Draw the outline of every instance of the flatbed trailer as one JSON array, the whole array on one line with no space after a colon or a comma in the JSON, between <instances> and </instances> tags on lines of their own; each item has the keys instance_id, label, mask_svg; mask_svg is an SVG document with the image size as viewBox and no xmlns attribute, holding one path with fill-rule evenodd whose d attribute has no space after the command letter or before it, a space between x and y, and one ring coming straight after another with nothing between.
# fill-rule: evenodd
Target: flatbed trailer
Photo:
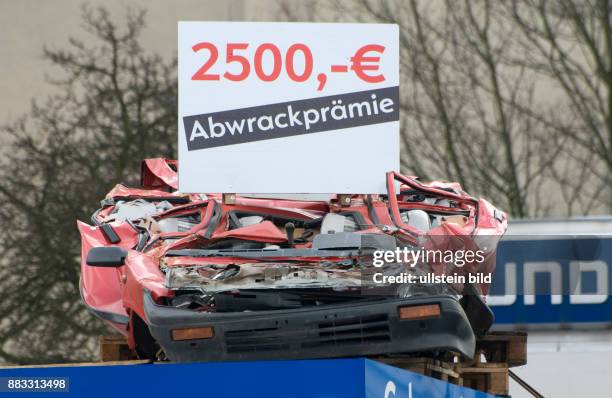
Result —
<instances>
[{"instance_id":1,"label":"flatbed trailer","mask_svg":"<svg viewBox=\"0 0 612 398\"><path fill-rule=\"evenodd\" d=\"M330 368L324 375L332 372L338 376L338 383L330 384L329 380L324 383L327 392L320 395L343 397L345 395L327 394L340 383L344 374L349 374L350 369L364 369L364 380L353 377L354 382L364 382L363 390L366 397L377 396L384 398L410 398L418 396L480 398L496 396L509 397L509 379L513 378L536 397L542 397L523 381L517 378L510 369L527 363L527 334L516 332L493 332L478 338L475 359L462 358L459 354L447 353L436 356L419 356L403 355L362 358L284 361L228 362L178 364L135 359L123 336L104 336L100 338L99 362L48 365L0 367L0 375L12 370L18 371L51 372L58 369L70 373L69 368L85 368L98 367L97 374L150 374L153 379L160 368L167 369L166 375L180 369L180 375L185 376L191 372L210 374L217 372L239 378L244 374L258 373L268 382L284 377L299 375L294 382L294 388L300 385L299 377L312 377L321 383L321 375L315 373ZM266 396L284 396L271 386ZM400 392L402 384L410 390L411 396ZM417 395L415 391L424 391L427 395ZM386 379L387 385L383 388L380 383ZM288 375L279 376L280 369ZM123 370L107 369L120 366ZM213 396L226 396L217 392ZM267 368L275 369L272 374ZM208 388L214 388L209 381ZM288 394L297 397L301 395Z\"/></svg>"},{"instance_id":2,"label":"flatbed trailer","mask_svg":"<svg viewBox=\"0 0 612 398\"><path fill-rule=\"evenodd\" d=\"M474 359L466 359L457 354L446 355L441 358L418 356L400 356L370 357L372 360L460 386L468 387L480 391L499 396L508 396L509 390L509 379L517 376L511 372L510 368L525 365L527 361L527 334L520 332L492 332L477 339L476 350L477 354ZM100 340L100 360L104 362L134 360L124 338L120 336L102 336Z\"/></svg>"}]
</instances>

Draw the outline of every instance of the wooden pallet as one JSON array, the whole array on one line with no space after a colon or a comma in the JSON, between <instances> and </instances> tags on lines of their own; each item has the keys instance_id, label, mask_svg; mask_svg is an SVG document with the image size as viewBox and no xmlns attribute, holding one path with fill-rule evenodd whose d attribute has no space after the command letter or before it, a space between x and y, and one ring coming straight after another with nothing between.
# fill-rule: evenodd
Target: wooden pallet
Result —
<instances>
[{"instance_id":1,"label":"wooden pallet","mask_svg":"<svg viewBox=\"0 0 612 398\"><path fill-rule=\"evenodd\" d=\"M451 356L444 361L426 357L377 357L372 359L394 366L435 378L451 383L500 396L507 396L509 391L509 368L526 364L527 360L527 334L519 332L493 332L477 338L475 358L471 359L463 358L459 355Z\"/></svg>"},{"instance_id":2,"label":"wooden pallet","mask_svg":"<svg viewBox=\"0 0 612 398\"><path fill-rule=\"evenodd\" d=\"M454 367L455 371L460 375L461 385L492 394L502 396L507 396L509 392L509 368L527 364L527 334L523 332L491 332L486 335L478 337L476 345L476 356L472 359L461 359Z\"/></svg>"},{"instance_id":3,"label":"wooden pallet","mask_svg":"<svg viewBox=\"0 0 612 398\"><path fill-rule=\"evenodd\" d=\"M458 355L454 362L437 360L427 357L373 357L371 359L406 370L432 377L446 382L470 388L491 394L504 396L508 394L509 380L508 365L505 363L495 363L481 362L478 360L467 360L462 363Z\"/></svg>"}]
</instances>

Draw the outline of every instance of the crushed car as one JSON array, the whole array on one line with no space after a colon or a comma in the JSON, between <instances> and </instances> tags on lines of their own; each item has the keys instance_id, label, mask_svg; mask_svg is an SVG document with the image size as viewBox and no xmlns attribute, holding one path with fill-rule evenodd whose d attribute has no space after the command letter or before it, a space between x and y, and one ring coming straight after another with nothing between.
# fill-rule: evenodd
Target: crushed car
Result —
<instances>
[{"instance_id":1,"label":"crushed car","mask_svg":"<svg viewBox=\"0 0 612 398\"><path fill-rule=\"evenodd\" d=\"M393 172L386 174L387 193L383 195L331 195L325 201L212 193L190 194L178 192L177 161L159 158L142 162L140 187L115 186L102 201L89 222L76 221L82 240L80 292L85 305L96 315L127 337L130 348L141 358L182 362L236 360L314 358L453 352L472 358L477 335L486 333L494 319L484 300L490 283L407 283L379 285L371 282L373 273L392 275L397 273L451 275L490 274L494 268L497 243L507 228L507 215L483 199L472 198L458 184L439 181L428 183ZM372 260L377 251L421 250L426 247L455 251L474 247L482 253L481 261L469 261L460 265L438 260L408 265L394 261L378 269Z\"/></svg>"}]
</instances>

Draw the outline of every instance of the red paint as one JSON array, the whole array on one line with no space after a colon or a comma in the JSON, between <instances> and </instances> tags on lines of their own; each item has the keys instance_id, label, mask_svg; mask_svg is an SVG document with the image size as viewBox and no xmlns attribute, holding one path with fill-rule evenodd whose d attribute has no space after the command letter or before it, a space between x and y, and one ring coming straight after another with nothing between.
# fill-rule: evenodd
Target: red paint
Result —
<instances>
[{"instance_id":1,"label":"red paint","mask_svg":"<svg viewBox=\"0 0 612 398\"><path fill-rule=\"evenodd\" d=\"M135 250L140 232L127 222L110 223L121 240L117 245L129 250L125 265L119 268L90 267L84 262L91 247L111 246L99 227L76 222L82 239L81 262L81 290L84 302L93 309L125 317L137 314L146 321L142 305L143 289L150 290L155 299L174 296L173 292L165 288L165 275L160 269L160 259L168 267L178 267L196 264L211 263L222 265L256 261L236 258L163 257L168 250L196 247L228 238L280 244L288 241L284 231L269 221L229 230L229 215L232 211L247 214L255 213L283 219L315 220L327 213L357 212L365 223L359 233L386 233L408 242L418 242L426 248L439 249L477 248L475 237L490 237L496 242L503 234L507 226L507 217L485 200L474 198L465 193L457 183L433 182L425 184L412 177L407 177L394 172L387 173L387 197L376 195L353 195L350 207L342 207L334 196L330 202L237 197L234 204L223 204L219 193L200 195L183 195L176 193L177 182L176 161L158 158L144 160L141 172L142 187L132 189L118 184L106 195L107 199L119 198L126 199L146 198L160 200L180 197L190 199L188 204L176 204L172 209L154 216L156 221L179 215L194 214L199 215L199 222L186 232L159 233L149 236L144 251ZM416 209L435 211L465 212L469 214L464 224L444 223L427 231L420 231L402 221L401 210ZM455 204L451 207L408 201L407 193L403 192L408 189L450 200ZM492 271L495 265L495 251L490 249L480 271ZM99 223L112 212L114 204L110 203L96 214ZM128 335L131 346L135 343L130 328L113 323L115 328ZM300 257L277 259L316 262L321 259ZM213 231L208 231L212 221L220 210L219 221ZM468 264L459 272L476 272L475 264ZM433 264L434 272L450 272L439 265ZM295 247L310 247L309 241ZM488 291L488 286L481 286L484 294Z\"/></svg>"}]
</instances>

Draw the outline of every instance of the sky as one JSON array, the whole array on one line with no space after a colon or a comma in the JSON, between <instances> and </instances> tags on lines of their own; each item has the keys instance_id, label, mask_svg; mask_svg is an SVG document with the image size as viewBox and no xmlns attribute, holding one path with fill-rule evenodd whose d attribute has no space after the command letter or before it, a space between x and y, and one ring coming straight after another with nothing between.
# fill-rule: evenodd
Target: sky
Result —
<instances>
[{"instance_id":1,"label":"sky","mask_svg":"<svg viewBox=\"0 0 612 398\"><path fill-rule=\"evenodd\" d=\"M115 18L122 18L129 7L143 8L147 10L147 27L143 34L142 44L146 49L155 51L166 57L175 56L177 39L177 20L246 20L271 19L276 5L275 1L239 0L222 1L208 0L92 0L88 1L70 0L0 0L0 125L9 123L29 111L32 99L43 99L52 94L54 89L45 79L54 73L48 62L42 58L43 45L55 49L67 47L69 37L77 37L86 43L91 42L91 38L83 30L80 22L83 3L93 7L104 5Z\"/></svg>"}]
</instances>

